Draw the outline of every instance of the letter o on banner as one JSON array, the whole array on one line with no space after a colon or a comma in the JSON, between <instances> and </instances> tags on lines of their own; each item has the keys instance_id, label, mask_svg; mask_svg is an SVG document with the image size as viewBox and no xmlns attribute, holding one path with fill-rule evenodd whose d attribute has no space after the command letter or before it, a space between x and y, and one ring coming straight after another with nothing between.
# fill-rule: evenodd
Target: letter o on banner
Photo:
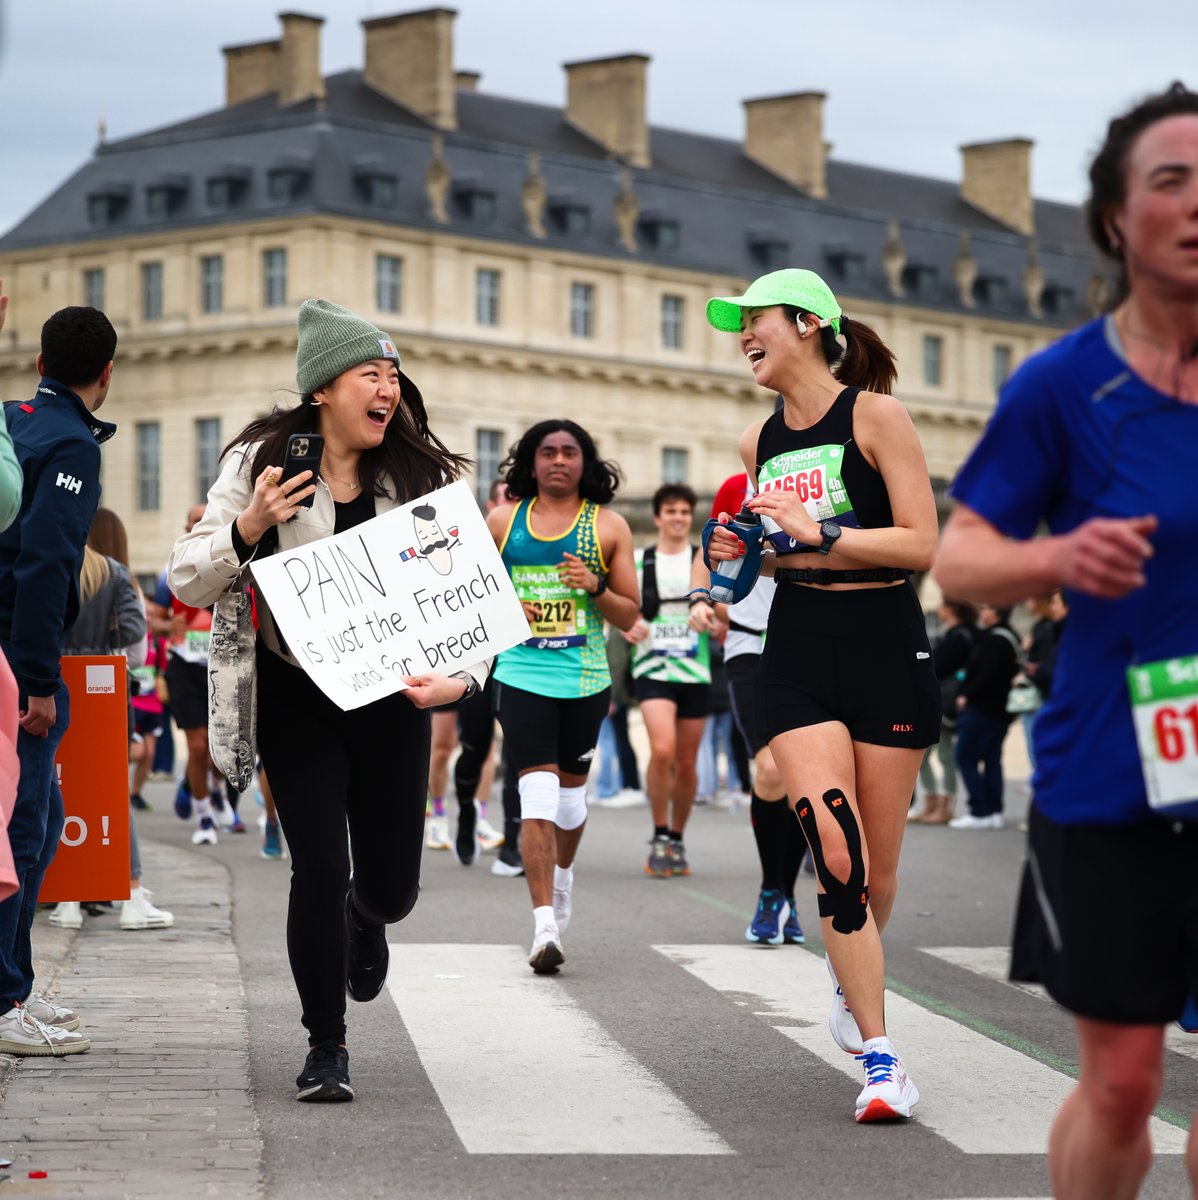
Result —
<instances>
[{"instance_id":1,"label":"letter o on banner","mask_svg":"<svg viewBox=\"0 0 1198 1200\"><path fill-rule=\"evenodd\" d=\"M71 847L79 846L86 840L88 833L87 825L84 819L76 815L66 817L60 840L65 845ZM68 835L68 831L73 824L78 826L78 835L73 838Z\"/></svg>"}]
</instances>

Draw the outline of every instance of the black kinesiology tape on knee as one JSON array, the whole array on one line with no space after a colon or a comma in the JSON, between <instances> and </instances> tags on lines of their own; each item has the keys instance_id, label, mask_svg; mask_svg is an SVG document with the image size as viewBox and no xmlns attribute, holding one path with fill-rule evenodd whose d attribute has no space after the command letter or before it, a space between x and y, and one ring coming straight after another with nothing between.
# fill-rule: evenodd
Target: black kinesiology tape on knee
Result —
<instances>
[{"instance_id":1,"label":"black kinesiology tape on knee","mask_svg":"<svg viewBox=\"0 0 1198 1200\"><path fill-rule=\"evenodd\" d=\"M865 867L859 826L846 797L840 789L833 789L824 793L823 802L837 822L845 839L850 865L848 881L842 882L834 877L827 867L811 801L803 797L796 807L796 815L810 846L815 867L825 893L818 895L818 910L821 917L831 917L833 929L846 935L864 928L867 916L868 888L865 882Z\"/></svg>"}]
</instances>

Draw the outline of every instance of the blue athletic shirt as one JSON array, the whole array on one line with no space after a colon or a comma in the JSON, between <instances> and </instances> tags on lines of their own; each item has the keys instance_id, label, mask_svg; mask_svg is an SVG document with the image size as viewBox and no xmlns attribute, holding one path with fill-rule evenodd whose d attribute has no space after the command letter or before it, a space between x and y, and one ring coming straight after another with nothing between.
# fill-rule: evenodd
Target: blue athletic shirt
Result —
<instances>
[{"instance_id":1,"label":"blue athletic shirt","mask_svg":"<svg viewBox=\"0 0 1198 1200\"><path fill-rule=\"evenodd\" d=\"M1119 825L1151 819L1134 731L1126 672L1130 665L1198 653L1198 405L1183 403L1149 386L1131 371L1106 320L1098 318L1026 361L1007 382L989 426L952 485L952 495L1010 537L1028 540L1043 521L1053 534L1066 534L1093 516L1124 518L1154 513L1161 521L1146 568L1147 585L1118 602L1067 592L1070 608L1050 693L1034 724L1034 802L1045 815L1057 823ZM1184 814L1164 810L1170 821ZM1192 805L1184 815L1196 820Z\"/></svg>"}]
</instances>

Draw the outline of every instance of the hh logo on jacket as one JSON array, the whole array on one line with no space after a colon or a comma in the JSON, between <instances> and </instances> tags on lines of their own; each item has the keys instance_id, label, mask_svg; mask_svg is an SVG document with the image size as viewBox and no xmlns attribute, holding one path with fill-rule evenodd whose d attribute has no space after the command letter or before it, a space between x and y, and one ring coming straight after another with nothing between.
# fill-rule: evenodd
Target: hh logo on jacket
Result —
<instances>
[{"instance_id":1,"label":"hh logo on jacket","mask_svg":"<svg viewBox=\"0 0 1198 1200\"><path fill-rule=\"evenodd\" d=\"M64 474L59 471L56 481L56 485L64 488L76 494L81 494L82 485L82 481L71 475Z\"/></svg>"}]
</instances>

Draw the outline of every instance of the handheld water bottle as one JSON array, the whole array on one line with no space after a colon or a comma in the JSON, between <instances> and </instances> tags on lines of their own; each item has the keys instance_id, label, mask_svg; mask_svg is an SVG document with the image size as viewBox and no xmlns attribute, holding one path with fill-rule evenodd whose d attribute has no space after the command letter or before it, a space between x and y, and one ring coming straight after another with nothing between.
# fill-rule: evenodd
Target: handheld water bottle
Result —
<instances>
[{"instance_id":1,"label":"handheld water bottle","mask_svg":"<svg viewBox=\"0 0 1198 1200\"><path fill-rule=\"evenodd\" d=\"M746 544L746 553L738 558L720 563L712 569L710 591L712 600L719 603L736 603L745 597L752 589L759 573L764 537L764 529L761 518L745 506L725 527ZM713 528L719 522L708 522Z\"/></svg>"}]
</instances>

